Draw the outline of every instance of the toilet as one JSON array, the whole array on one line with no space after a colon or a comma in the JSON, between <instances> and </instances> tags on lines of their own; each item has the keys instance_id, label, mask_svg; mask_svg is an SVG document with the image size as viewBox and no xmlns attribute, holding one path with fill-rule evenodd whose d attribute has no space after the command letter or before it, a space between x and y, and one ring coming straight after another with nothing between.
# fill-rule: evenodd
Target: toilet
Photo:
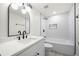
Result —
<instances>
[{"instance_id":1,"label":"toilet","mask_svg":"<svg viewBox=\"0 0 79 59\"><path fill-rule=\"evenodd\" d=\"M49 55L49 51L50 53L53 47L53 45L49 43L44 43L45 49L45 55L48 56Z\"/></svg>"},{"instance_id":2,"label":"toilet","mask_svg":"<svg viewBox=\"0 0 79 59\"><path fill-rule=\"evenodd\" d=\"M45 48L52 48L53 47L50 43L46 43L44 44Z\"/></svg>"}]
</instances>

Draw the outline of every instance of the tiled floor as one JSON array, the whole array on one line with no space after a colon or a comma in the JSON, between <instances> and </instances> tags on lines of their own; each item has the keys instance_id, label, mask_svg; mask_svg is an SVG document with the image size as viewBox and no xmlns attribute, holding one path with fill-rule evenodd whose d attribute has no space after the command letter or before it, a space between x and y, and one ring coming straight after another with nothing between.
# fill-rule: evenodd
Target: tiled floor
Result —
<instances>
[{"instance_id":1,"label":"tiled floor","mask_svg":"<svg viewBox=\"0 0 79 59\"><path fill-rule=\"evenodd\" d=\"M64 56L64 55L59 53L50 51L51 52L47 52L47 56Z\"/></svg>"},{"instance_id":2,"label":"tiled floor","mask_svg":"<svg viewBox=\"0 0 79 59\"><path fill-rule=\"evenodd\" d=\"M55 51L49 50L46 49L45 52L46 56L64 56L64 55Z\"/></svg>"}]
</instances>

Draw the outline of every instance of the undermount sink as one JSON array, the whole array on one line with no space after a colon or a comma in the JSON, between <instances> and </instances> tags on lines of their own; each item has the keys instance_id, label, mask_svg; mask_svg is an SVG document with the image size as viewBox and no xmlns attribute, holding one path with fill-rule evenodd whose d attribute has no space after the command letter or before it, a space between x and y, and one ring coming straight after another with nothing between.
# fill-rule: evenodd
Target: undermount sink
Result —
<instances>
[{"instance_id":1,"label":"undermount sink","mask_svg":"<svg viewBox=\"0 0 79 59\"><path fill-rule=\"evenodd\" d=\"M28 39L23 39L17 41L20 43L27 44L37 39L35 38L26 38Z\"/></svg>"},{"instance_id":2,"label":"undermount sink","mask_svg":"<svg viewBox=\"0 0 79 59\"><path fill-rule=\"evenodd\" d=\"M36 40L36 38L27 38L27 40L30 39L32 40Z\"/></svg>"}]
</instances>

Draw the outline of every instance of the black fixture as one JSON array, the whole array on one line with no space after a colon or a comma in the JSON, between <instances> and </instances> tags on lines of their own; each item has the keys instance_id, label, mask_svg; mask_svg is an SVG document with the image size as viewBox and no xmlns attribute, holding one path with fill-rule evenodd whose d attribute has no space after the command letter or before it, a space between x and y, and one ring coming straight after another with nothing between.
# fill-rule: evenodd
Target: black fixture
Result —
<instances>
[{"instance_id":1,"label":"black fixture","mask_svg":"<svg viewBox=\"0 0 79 59\"><path fill-rule=\"evenodd\" d=\"M45 29L43 29L43 32L45 32Z\"/></svg>"},{"instance_id":2,"label":"black fixture","mask_svg":"<svg viewBox=\"0 0 79 59\"><path fill-rule=\"evenodd\" d=\"M29 3L26 4L32 9L32 5Z\"/></svg>"},{"instance_id":3,"label":"black fixture","mask_svg":"<svg viewBox=\"0 0 79 59\"><path fill-rule=\"evenodd\" d=\"M26 37L27 39L27 34Z\"/></svg>"},{"instance_id":4,"label":"black fixture","mask_svg":"<svg viewBox=\"0 0 79 59\"><path fill-rule=\"evenodd\" d=\"M21 31L18 31L19 35L21 35ZM20 40L20 36L16 38L18 38L18 40Z\"/></svg>"},{"instance_id":5,"label":"black fixture","mask_svg":"<svg viewBox=\"0 0 79 59\"><path fill-rule=\"evenodd\" d=\"M21 31L18 31L19 35L24 35L22 36L23 40L25 37L26 31L23 31L23 34L21 34ZM17 37L19 41L21 38L20 36ZM27 39L27 34L26 37Z\"/></svg>"},{"instance_id":6,"label":"black fixture","mask_svg":"<svg viewBox=\"0 0 79 59\"><path fill-rule=\"evenodd\" d=\"M79 18L77 15L76 18Z\"/></svg>"},{"instance_id":7,"label":"black fixture","mask_svg":"<svg viewBox=\"0 0 79 59\"><path fill-rule=\"evenodd\" d=\"M23 31L23 37L22 37L24 40L25 36L24 36L26 33L26 31ZM26 35L26 37L27 37L27 36Z\"/></svg>"},{"instance_id":8,"label":"black fixture","mask_svg":"<svg viewBox=\"0 0 79 59\"><path fill-rule=\"evenodd\" d=\"M21 38L19 37L21 36L17 37L19 41Z\"/></svg>"},{"instance_id":9,"label":"black fixture","mask_svg":"<svg viewBox=\"0 0 79 59\"><path fill-rule=\"evenodd\" d=\"M41 55L39 53L35 53L37 54L35 56Z\"/></svg>"},{"instance_id":10,"label":"black fixture","mask_svg":"<svg viewBox=\"0 0 79 59\"><path fill-rule=\"evenodd\" d=\"M19 35L21 35L21 31L18 31Z\"/></svg>"},{"instance_id":11,"label":"black fixture","mask_svg":"<svg viewBox=\"0 0 79 59\"><path fill-rule=\"evenodd\" d=\"M44 7L45 9L48 8L48 5L45 5Z\"/></svg>"}]
</instances>

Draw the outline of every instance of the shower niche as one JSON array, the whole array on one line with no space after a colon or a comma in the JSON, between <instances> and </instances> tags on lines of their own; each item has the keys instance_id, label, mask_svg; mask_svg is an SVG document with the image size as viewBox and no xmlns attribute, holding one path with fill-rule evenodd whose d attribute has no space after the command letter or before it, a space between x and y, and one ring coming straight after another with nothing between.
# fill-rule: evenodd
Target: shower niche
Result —
<instances>
[{"instance_id":1,"label":"shower niche","mask_svg":"<svg viewBox=\"0 0 79 59\"><path fill-rule=\"evenodd\" d=\"M18 31L22 31L20 32L26 31L28 35L30 32L30 16L28 12L26 11L25 10L25 4L23 4L20 6L17 4L10 4L8 8L8 37L13 36L15 36L19 35Z\"/></svg>"},{"instance_id":2,"label":"shower niche","mask_svg":"<svg viewBox=\"0 0 79 59\"><path fill-rule=\"evenodd\" d=\"M59 25L55 24L49 24L49 29L57 29L57 26Z\"/></svg>"}]
</instances>

